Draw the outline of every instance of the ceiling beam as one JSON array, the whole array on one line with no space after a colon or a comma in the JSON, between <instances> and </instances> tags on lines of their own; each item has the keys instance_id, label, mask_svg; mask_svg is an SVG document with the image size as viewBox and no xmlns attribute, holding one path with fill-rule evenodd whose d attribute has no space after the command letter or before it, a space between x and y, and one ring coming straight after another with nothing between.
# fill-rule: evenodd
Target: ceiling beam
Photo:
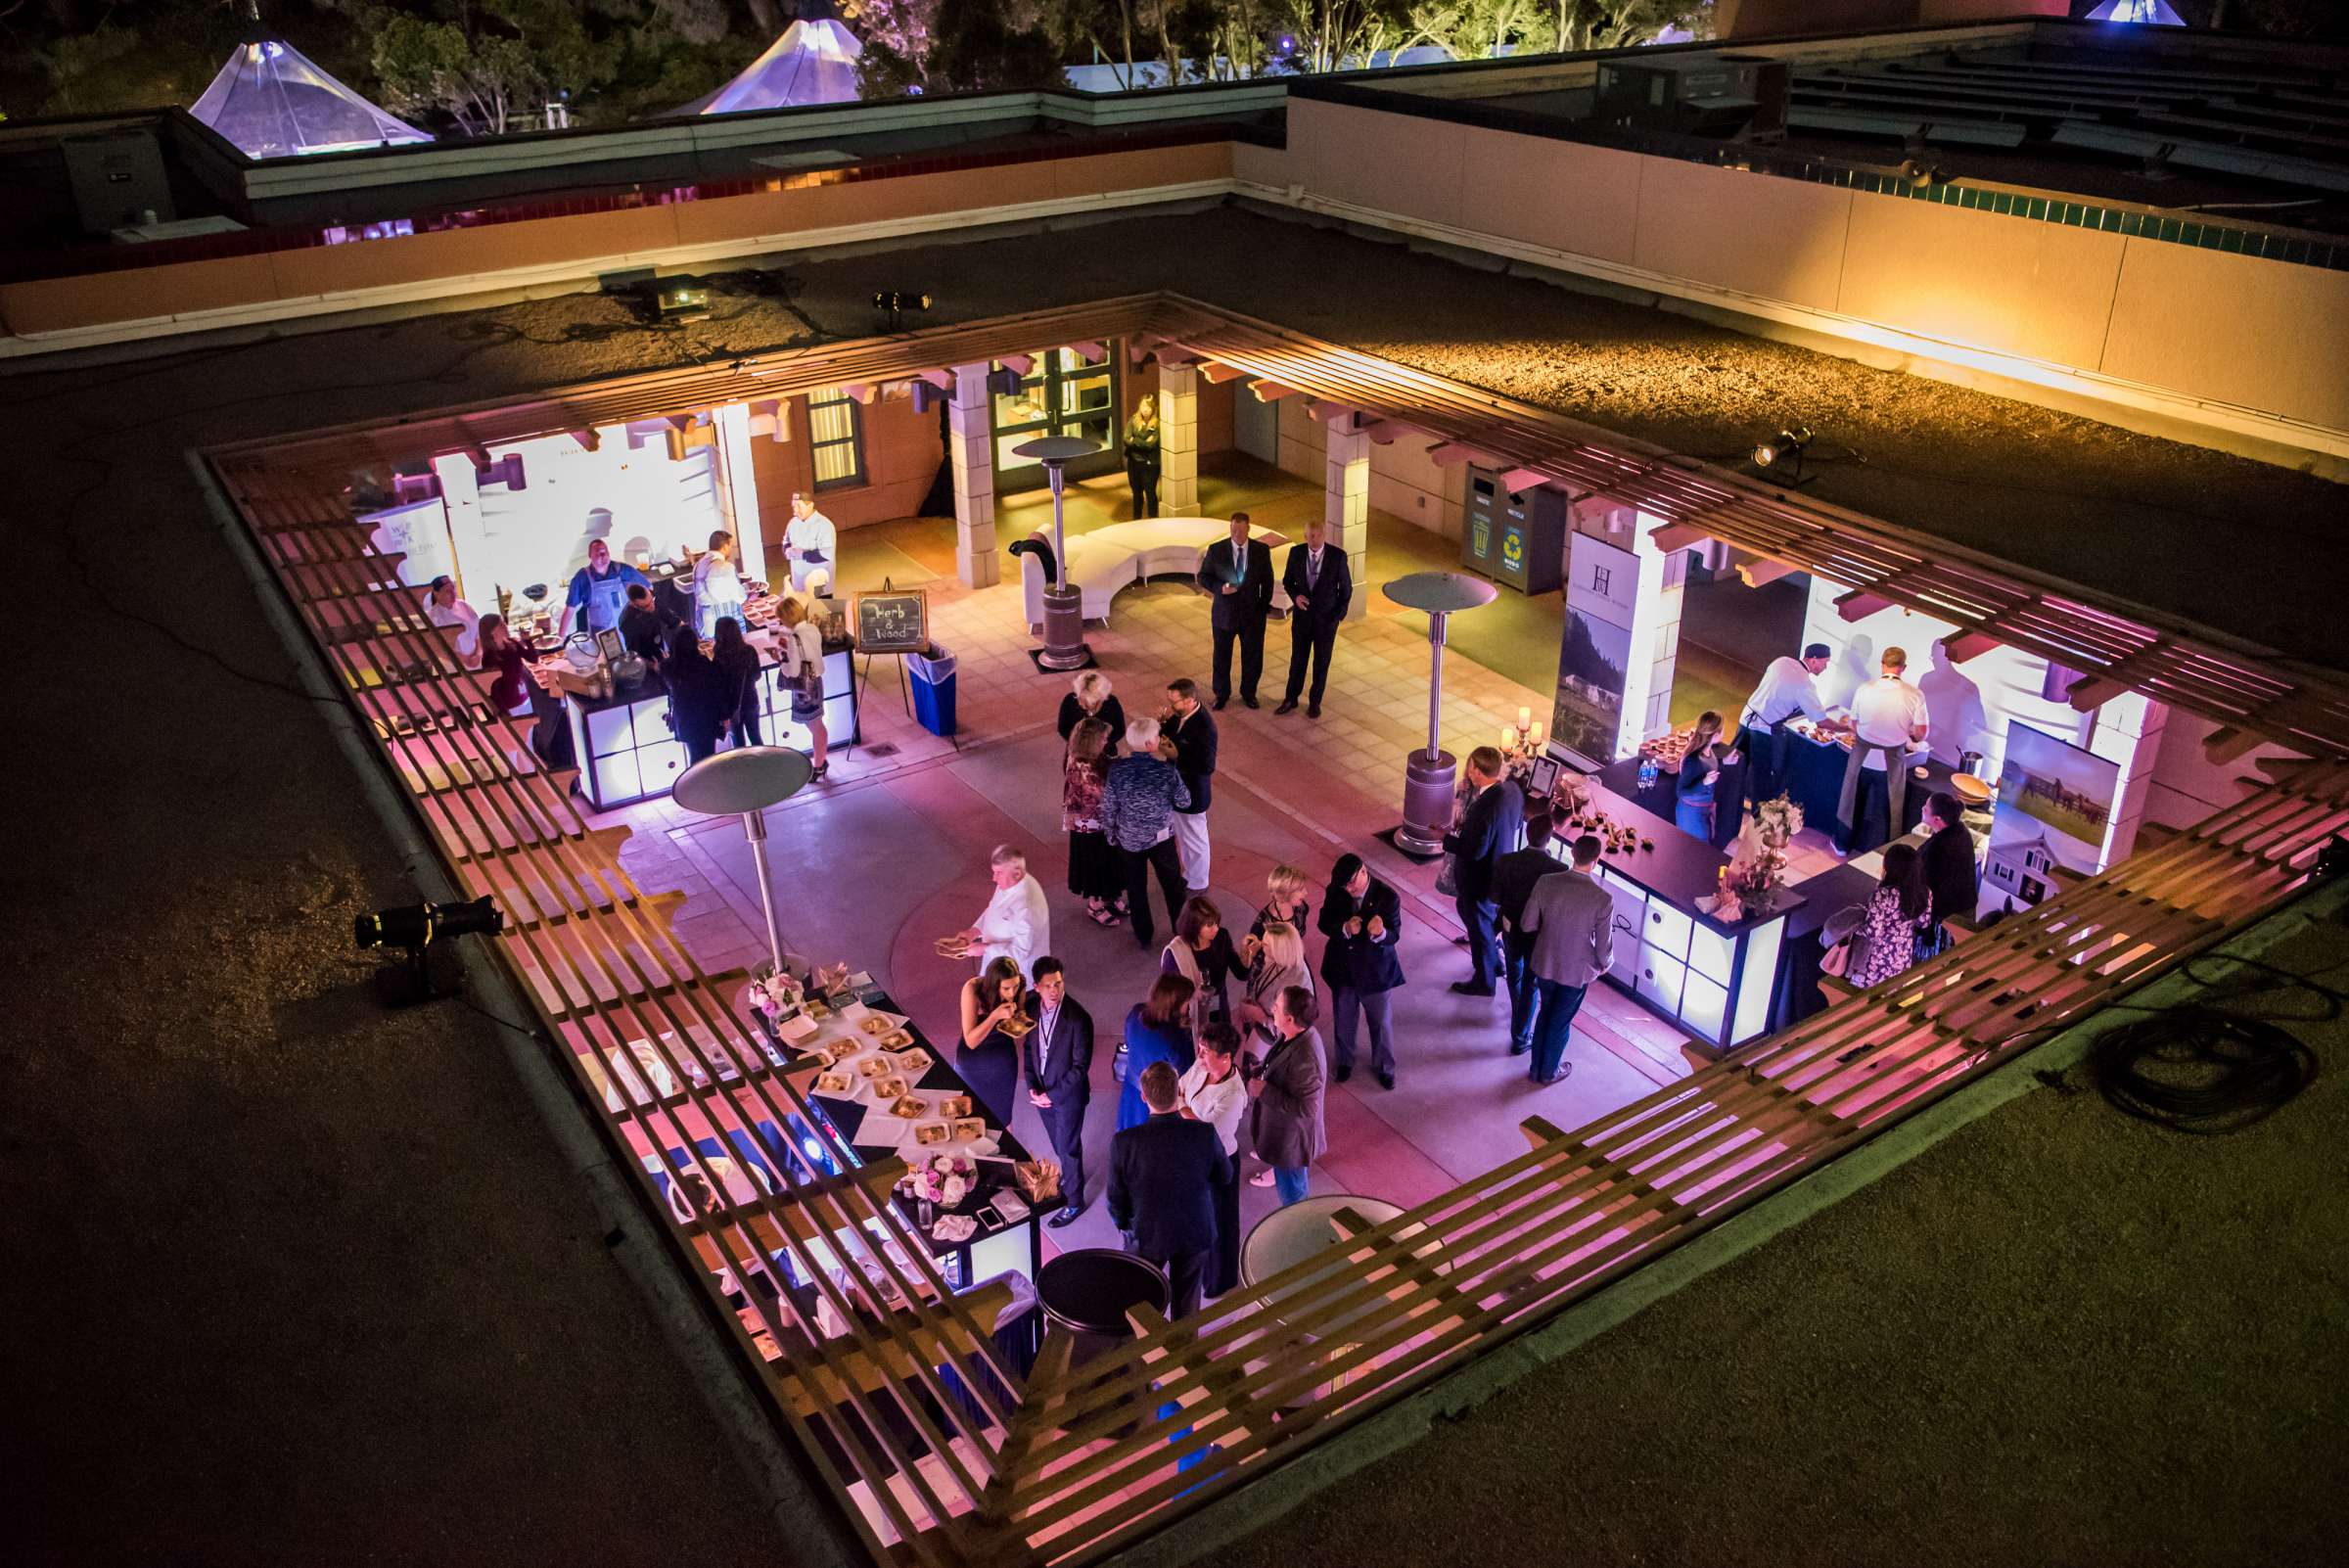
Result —
<instances>
[{"instance_id":1,"label":"ceiling beam","mask_svg":"<svg viewBox=\"0 0 2349 1568\"><path fill-rule=\"evenodd\" d=\"M1267 381L1257 381L1250 384L1249 390L1260 402L1274 402L1297 394L1296 390L1277 383Z\"/></svg>"},{"instance_id":2,"label":"ceiling beam","mask_svg":"<svg viewBox=\"0 0 2349 1568\"><path fill-rule=\"evenodd\" d=\"M1239 379L1250 373L1236 367L1213 360L1202 363L1200 374L1211 384L1220 385Z\"/></svg>"},{"instance_id":3,"label":"ceiling beam","mask_svg":"<svg viewBox=\"0 0 2349 1568\"><path fill-rule=\"evenodd\" d=\"M1881 610L1893 607L1893 601L1864 589L1853 589L1834 599L1834 606L1842 620L1849 622L1858 622Z\"/></svg>"},{"instance_id":4,"label":"ceiling beam","mask_svg":"<svg viewBox=\"0 0 2349 1568\"><path fill-rule=\"evenodd\" d=\"M2003 645L1998 638L1980 630L1965 630L1943 640L1943 648L1955 665L1967 663Z\"/></svg>"}]
</instances>

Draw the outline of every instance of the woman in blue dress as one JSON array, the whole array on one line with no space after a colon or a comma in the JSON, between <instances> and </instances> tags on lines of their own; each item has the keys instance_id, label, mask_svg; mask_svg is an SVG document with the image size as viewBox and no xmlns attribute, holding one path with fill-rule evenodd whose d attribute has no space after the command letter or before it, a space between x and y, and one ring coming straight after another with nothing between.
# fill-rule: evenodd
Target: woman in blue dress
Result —
<instances>
[{"instance_id":1,"label":"woman in blue dress","mask_svg":"<svg viewBox=\"0 0 2349 1568\"><path fill-rule=\"evenodd\" d=\"M1192 1068L1195 1048L1187 1023L1195 989L1191 981L1179 974L1161 974L1144 1001L1129 1010L1124 1029L1125 1068L1116 1125L1117 1131L1141 1125L1151 1114L1140 1093L1140 1079L1153 1062L1167 1062L1178 1076Z\"/></svg>"},{"instance_id":2,"label":"woman in blue dress","mask_svg":"<svg viewBox=\"0 0 2349 1568\"><path fill-rule=\"evenodd\" d=\"M1716 821L1716 789L1724 763L1730 760L1718 745L1724 727L1720 714L1709 711L1701 714L1681 763L1676 786L1675 825L1708 845L1713 844Z\"/></svg>"}]
</instances>

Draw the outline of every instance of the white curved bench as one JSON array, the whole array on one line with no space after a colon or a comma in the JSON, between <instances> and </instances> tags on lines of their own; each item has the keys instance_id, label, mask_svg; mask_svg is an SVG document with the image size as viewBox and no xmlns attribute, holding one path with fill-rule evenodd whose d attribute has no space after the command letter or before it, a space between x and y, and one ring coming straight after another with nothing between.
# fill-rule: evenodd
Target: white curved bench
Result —
<instances>
[{"instance_id":1,"label":"white curved bench","mask_svg":"<svg viewBox=\"0 0 2349 1568\"><path fill-rule=\"evenodd\" d=\"M1106 623L1114 596L1125 587L1156 577L1176 576L1195 579L1204 548L1228 534L1229 520L1195 518L1158 518L1111 524L1069 540L1068 577L1080 590L1084 619ZM1037 553L1020 552L1025 611L1031 631L1040 630L1047 579ZM1287 542L1283 533L1256 525L1250 535L1276 550ZM1039 530L1029 537L1049 547L1049 535Z\"/></svg>"}]
</instances>

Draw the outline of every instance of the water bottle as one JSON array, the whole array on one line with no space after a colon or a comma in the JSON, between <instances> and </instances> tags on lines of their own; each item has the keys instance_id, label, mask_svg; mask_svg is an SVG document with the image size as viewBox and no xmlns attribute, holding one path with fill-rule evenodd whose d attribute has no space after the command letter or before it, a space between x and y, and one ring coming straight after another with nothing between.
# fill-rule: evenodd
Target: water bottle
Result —
<instances>
[{"instance_id":1,"label":"water bottle","mask_svg":"<svg viewBox=\"0 0 2349 1568\"><path fill-rule=\"evenodd\" d=\"M1653 758L1643 754L1637 775L1638 788L1642 793L1653 787L1658 780L1660 771L1657 763Z\"/></svg>"}]
</instances>

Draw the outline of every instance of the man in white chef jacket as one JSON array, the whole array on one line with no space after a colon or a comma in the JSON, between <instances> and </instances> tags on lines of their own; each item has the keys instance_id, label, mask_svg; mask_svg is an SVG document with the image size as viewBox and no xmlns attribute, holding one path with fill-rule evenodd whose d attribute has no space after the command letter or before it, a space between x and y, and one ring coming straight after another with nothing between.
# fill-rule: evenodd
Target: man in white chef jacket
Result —
<instances>
[{"instance_id":1,"label":"man in white chef jacket","mask_svg":"<svg viewBox=\"0 0 2349 1568\"><path fill-rule=\"evenodd\" d=\"M790 568L793 590L830 595L838 578L838 532L836 525L819 511L806 495L795 493L791 501L793 517L785 531L784 553ZM810 579L819 579L810 590Z\"/></svg>"},{"instance_id":2,"label":"man in white chef jacket","mask_svg":"<svg viewBox=\"0 0 2349 1568\"><path fill-rule=\"evenodd\" d=\"M1050 953L1048 902L1038 881L1028 872L1023 852L1007 845L996 847L990 859L994 892L976 924L962 934L972 946L981 971L995 957L1011 957L1023 975L1031 973L1035 958Z\"/></svg>"},{"instance_id":3,"label":"man in white chef jacket","mask_svg":"<svg viewBox=\"0 0 2349 1568\"><path fill-rule=\"evenodd\" d=\"M1905 802L1910 754L1926 743L1930 718L1923 695L1905 680L1906 654L1900 647L1887 647L1881 657L1880 677L1856 692L1851 707L1853 742L1842 787L1833 848L1840 856L1864 853L1905 833ZM1878 826L1877 809L1882 810L1882 826Z\"/></svg>"}]
</instances>

